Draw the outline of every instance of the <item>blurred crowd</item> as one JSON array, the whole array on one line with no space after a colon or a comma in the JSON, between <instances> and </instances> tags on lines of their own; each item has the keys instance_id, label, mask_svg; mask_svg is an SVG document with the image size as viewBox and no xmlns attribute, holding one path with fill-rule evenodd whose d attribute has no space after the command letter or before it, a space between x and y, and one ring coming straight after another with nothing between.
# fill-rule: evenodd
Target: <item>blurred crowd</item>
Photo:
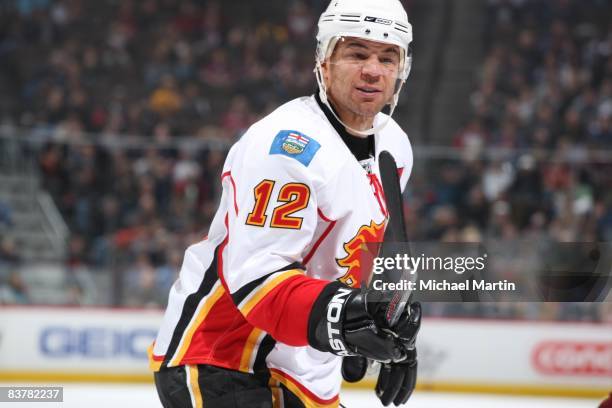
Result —
<instances>
[{"instance_id":1,"label":"blurred crowd","mask_svg":"<svg viewBox=\"0 0 612 408\"><path fill-rule=\"evenodd\" d=\"M38 160L45 188L51 192L72 232L67 263L70 269L85 265L114 271L122 280L120 304L164 306L169 285L175 278L184 248L204 235L219 198L219 177L227 146L241 135L250 124L290 98L314 92L313 62L316 18L326 5L326 0L268 1L265 8L253 2L151 0L86 2L81 0L12 0L0 4L0 110L0 123L29 128L40 134ZM471 101L472 111L463 128L447 139L456 157L443 159L415 157L416 168L408 190L408 221L413 239L471 242L489 239L553 240L564 241L612 241L612 23L612 6L604 0L487 0L483 26L484 61L479 66ZM593 320L604 319L597 305L588 310L572 304L535 310L500 306L433 308L430 313L500 317L544 317ZM122 145L132 134L148 137L150 146ZM506 262L507 276L520 274L520 263Z\"/></svg>"},{"instance_id":2,"label":"blurred crowd","mask_svg":"<svg viewBox=\"0 0 612 408\"><path fill-rule=\"evenodd\" d=\"M612 3L596 0L579 1L489 0L487 6L483 42L486 46L485 56L471 100L472 114L451 141L462 154L462 159L451 162L437 161L425 163L438 172L436 183L424 184L412 203L418 203L421 216L423 211L431 217L431 223L417 224L426 237L435 239L460 234L471 236L483 233L497 237L532 236L535 240L541 234L551 234L562 242L612 240L612 137L612 27L611 23ZM470 227L459 232L456 227Z\"/></svg>"},{"instance_id":3,"label":"blurred crowd","mask_svg":"<svg viewBox=\"0 0 612 408\"><path fill-rule=\"evenodd\" d=\"M178 136L216 137L232 140L258 117L287 99L312 92L313 37L316 24L315 17L323 7L322 1L268 1L266 7L250 2L190 1L163 0L86 2L81 0L8 0L0 4L0 56L3 62L3 92L0 96L0 112L4 118L23 126L52 128L58 137L74 142L82 132L97 133L99 138L120 134L149 135L154 141L163 142Z\"/></svg>"},{"instance_id":4,"label":"blurred crowd","mask_svg":"<svg viewBox=\"0 0 612 408\"><path fill-rule=\"evenodd\" d=\"M410 223L414 236L451 242L477 242L495 239L510 240L519 239L537 244L543 240L563 242L581 242L612 241L612 39L612 4L603 0L563 1L528 0L487 0L483 37L485 55L471 99L472 113L450 142L461 154L461 160L430 160L424 164L433 178L411 180L415 190L410 201L414 208ZM612 319L612 310L606 305L562 305L539 310L547 316L589 320ZM443 313L472 315L476 309L483 315L513 317L533 314L524 308L477 306L457 308L452 306ZM512 252L509 247L508 259L499 275L516 280L523 266L521 253Z\"/></svg>"}]
</instances>

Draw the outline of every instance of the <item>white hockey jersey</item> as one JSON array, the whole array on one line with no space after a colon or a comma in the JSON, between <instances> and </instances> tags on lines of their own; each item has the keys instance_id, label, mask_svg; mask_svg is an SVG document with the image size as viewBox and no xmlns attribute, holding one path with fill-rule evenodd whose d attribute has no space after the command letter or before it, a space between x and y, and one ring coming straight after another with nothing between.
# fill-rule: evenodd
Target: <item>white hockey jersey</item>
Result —
<instances>
[{"instance_id":1,"label":"white hockey jersey","mask_svg":"<svg viewBox=\"0 0 612 408\"><path fill-rule=\"evenodd\" d=\"M337 406L341 382L340 357L311 348L307 343L308 319L313 303L320 292L331 281L339 280L355 288L369 271L362 271L363 243L382 241L386 219L386 210L376 162L373 157L359 163L328 118L315 97L303 97L285 104L252 126L230 150L221 177L223 191L220 204L206 239L187 248L179 278L172 287L162 326L150 352L152 369L189 364L208 364L248 372L269 372L274 381L284 384L308 406ZM413 158L411 146L406 135L392 119L374 138L376 157L381 150L389 150L396 159L403 189L411 173ZM381 113L376 117L375 124L387 117Z\"/></svg>"}]
</instances>

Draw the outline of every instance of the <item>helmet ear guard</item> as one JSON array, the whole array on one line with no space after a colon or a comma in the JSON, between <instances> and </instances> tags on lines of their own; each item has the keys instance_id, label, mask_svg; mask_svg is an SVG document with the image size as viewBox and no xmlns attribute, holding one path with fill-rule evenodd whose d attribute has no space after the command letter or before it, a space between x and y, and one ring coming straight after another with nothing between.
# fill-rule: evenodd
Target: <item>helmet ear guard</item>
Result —
<instances>
[{"instance_id":1,"label":"helmet ear guard","mask_svg":"<svg viewBox=\"0 0 612 408\"><path fill-rule=\"evenodd\" d=\"M319 19L317 37L316 62L314 70L319 88L319 94L321 101L327 105L336 118L349 130L358 135L365 136L373 134L383 128L388 122L397 104L402 86L408 77L411 69L412 57L412 51L410 45L412 41L412 26L408 21L408 17L399 0L332 0L329 6ZM394 94L389 103L390 107L389 116L384 122L366 131L356 130L343 123L337 116L329 104L325 82L323 77L322 64L330 58L338 42L343 37L352 37L394 45L400 47L400 66Z\"/></svg>"}]
</instances>

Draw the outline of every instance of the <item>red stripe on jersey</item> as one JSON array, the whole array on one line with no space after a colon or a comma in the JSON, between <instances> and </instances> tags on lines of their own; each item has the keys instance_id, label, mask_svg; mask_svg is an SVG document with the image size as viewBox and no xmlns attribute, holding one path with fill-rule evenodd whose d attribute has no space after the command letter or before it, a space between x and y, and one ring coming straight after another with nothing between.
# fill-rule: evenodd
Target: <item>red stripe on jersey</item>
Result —
<instances>
[{"instance_id":1,"label":"red stripe on jersey","mask_svg":"<svg viewBox=\"0 0 612 408\"><path fill-rule=\"evenodd\" d=\"M248 314L247 319L251 324L264 330L276 340L292 346L304 346L308 345L307 335L308 319L315 300L329 281L316 279L302 275L296 275L286 280L265 295Z\"/></svg>"},{"instance_id":2,"label":"red stripe on jersey","mask_svg":"<svg viewBox=\"0 0 612 408\"><path fill-rule=\"evenodd\" d=\"M212 308L207 316L201 323L193 337L189 348L182 359L180 364L209 364L239 370L243 351L253 327L244 318L236 308L230 295L225 291Z\"/></svg>"},{"instance_id":3,"label":"red stripe on jersey","mask_svg":"<svg viewBox=\"0 0 612 408\"><path fill-rule=\"evenodd\" d=\"M398 175L398 176L400 179L402 175L404 170L404 167L399 168L397 169Z\"/></svg>"},{"instance_id":4,"label":"red stripe on jersey","mask_svg":"<svg viewBox=\"0 0 612 408\"><path fill-rule=\"evenodd\" d=\"M383 200L386 204L386 199L384 195L384 191L379 179L376 174L372 173L367 175L370 181L370 184L374 190L374 194L379 204L382 213L386 218L388 215L386 205L383 204Z\"/></svg>"},{"instance_id":5,"label":"red stripe on jersey","mask_svg":"<svg viewBox=\"0 0 612 408\"><path fill-rule=\"evenodd\" d=\"M288 385L287 382L289 382L297 388L301 394L317 404L326 405L335 404L338 400L340 396L337 395L329 399L324 399L320 398L298 381L288 374L280 370L275 368L271 368L270 371L273 377L277 379L286 386ZM293 388L292 386L287 388ZM306 400L301 402L307 402Z\"/></svg>"},{"instance_id":6,"label":"red stripe on jersey","mask_svg":"<svg viewBox=\"0 0 612 408\"><path fill-rule=\"evenodd\" d=\"M236 186L233 178L231 174L231 170L222 174L221 179L222 181L225 177L229 177L230 183L231 181L233 192L233 194L234 208L237 216L239 211L238 208L236 196Z\"/></svg>"},{"instance_id":7,"label":"red stripe on jersey","mask_svg":"<svg viewBox=\"0 0 612 408\"><path fill-rule=\"evenodd\" d=\"M317 209L318 214L324 221L329 222L333 222L333 221L324 215L320 209Z\"/></svg>"},{"instance_id":8,"label":"red stripe on jersey","mask_svg":"<svg viewBox=\"0 0 612 408\"><path fill-rule=\"evenodd\" d=\"M326 218L319 210L319 216L325 221L330 223L313 246L307 255L304 257L303 262L304 265L308 264L308 263L320 245L323 241L329 234L336 224L336 221L331 221Z\"/></svg>"}]
</instances>

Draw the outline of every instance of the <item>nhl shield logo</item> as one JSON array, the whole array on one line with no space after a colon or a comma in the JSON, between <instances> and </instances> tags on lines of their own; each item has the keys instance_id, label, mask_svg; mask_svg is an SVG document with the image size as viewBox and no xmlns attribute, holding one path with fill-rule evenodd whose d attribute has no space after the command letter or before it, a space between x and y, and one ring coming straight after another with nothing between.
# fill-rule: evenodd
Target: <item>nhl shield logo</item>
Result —
<instances>
[{"instance_id":1,"label":"nhl shield logo","mask_svg":"<svg viewBox=\"0 0 612 408\"><path fill-rule=\"evenodd\" d=\"M306 137L297 133L292 132L287 135L285 140L282 145L282 149L286 152L290 154L294 154L294 155L302 153L306 147L309 141L310 140Z\"/></svg>"}]
</instances>

